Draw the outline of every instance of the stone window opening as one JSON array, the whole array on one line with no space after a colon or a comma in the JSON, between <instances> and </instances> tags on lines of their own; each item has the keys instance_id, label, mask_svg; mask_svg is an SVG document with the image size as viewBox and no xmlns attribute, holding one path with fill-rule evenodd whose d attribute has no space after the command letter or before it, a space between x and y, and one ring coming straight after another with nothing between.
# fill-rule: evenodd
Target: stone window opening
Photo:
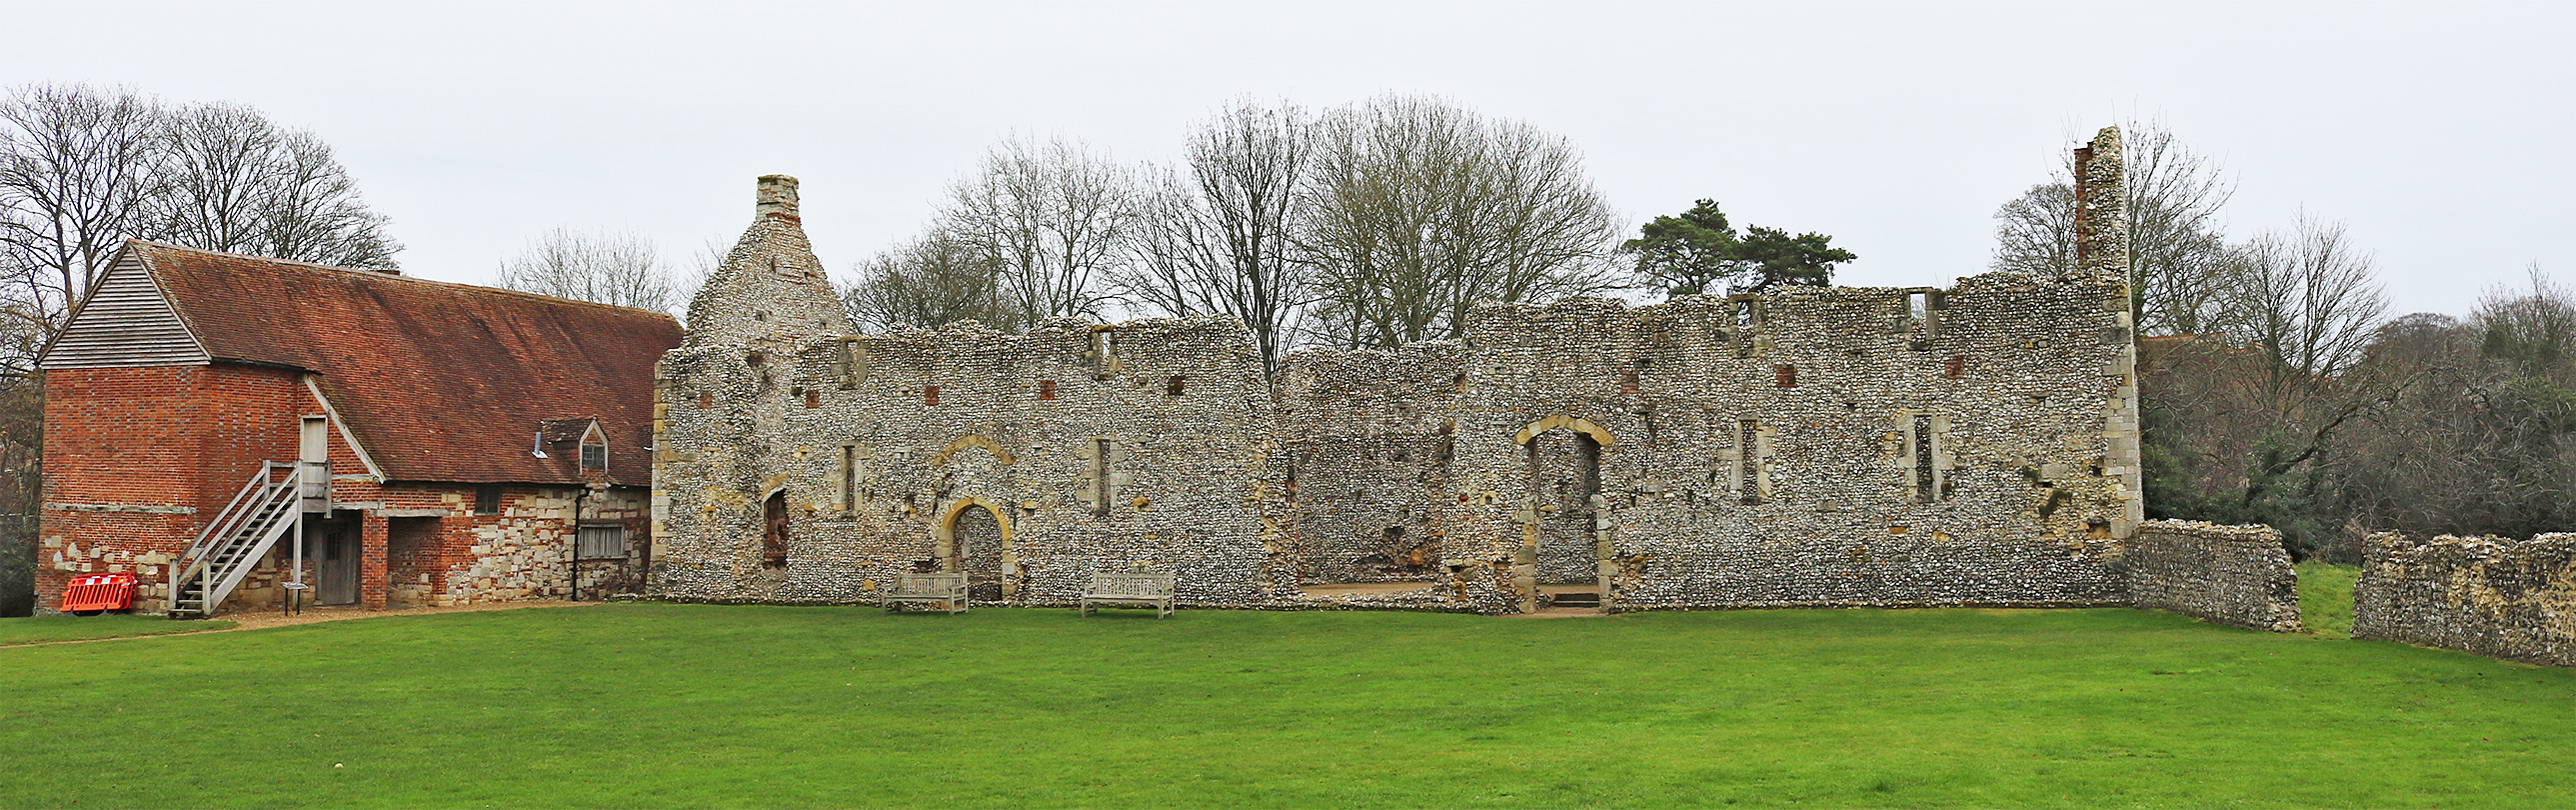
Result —
<instances>
[{"instance_id":1,"label":"stone window opening","mask_svg":"<svg viewBox=\"0 0 2576 810\"><path fill-rule=\"evenodd\" d=\"M475 496L474 514L480 516L493 516L502 514L502 488L496 484L477 485Z\"/></svg>"},{"instance_id":2,"label":"stone window opening","mask_svg":"<svg viewBox=\"0 0 2576 810\"><path fill-rule=\"evenodd\" d=\"M1918 501L1927 503L1938 502L1943 494L1937 482L1933 459L1933 443L1932 418L1926 414L1913 417L1913 475Z\"/></svg>"},{"instance_id":3,"label":"stone window opening","mask_svg":"<svg viewBox=\"0 0 2576 810\"><path fill-rule=\"evenodd\" d=\"M869 357L867 345L861 339L843 339L834 355L835 373L840 389L855 389L865 382L869 368Z\"/></svg>"},{"instance_id":4,"label":"stone window opening","mask_svg":"<svg viewBox=\"0 0 2576 810\"><path fill-rule=\"evenodd\" d=\"M1745 505L1756 505L1765 501L1764 486L1766 475L1767 448L1761 438L1760 423L1756 420L1747 419L1737 422L1737 472L1734 484L1738 500Z\"/></svg>"},{"instance_id":5,"label":"stone window opening","mask_svg":"<svg viewBox=\"0 0 2576 810\"><path fill-rule=\"evenodd\" d=\"M1910 348L1917 350L1928 349L1932 341L1938 338L1940 323L1945 304L1945 296L1942 292L1926 290L1908 293L1908 321L1911 333Z\"/></svg>"},{"instance_id":6,"label":"stone window opening","mask_svg":"<svg viewBox=\"0 0 2576 810\"><path fill-rule=\"evenodd\" d=\"M771 493L763 502L762 567L768 569L782 569L788 566L788 543L791 526L785 491Z\"/></svg>"},{"instance_id":7,"label":"stone window opening","mask_svg":"<svg viewBox=\"0 0 2576 810\"><path fill-rule=\"evenodd\" d=\"M1763 316L1760 299L1752 298L1741 298L1730 302L1730 309L1738 328L1749 329L1763 325Z\"/></svg>"},{"instance_id":8,"label":"stone window opening","mask_svg":"<svg viewBox=\"0 0 2576 810\"><path fill-rule=\"evenodd\" d=\"M855 510L858 502L859 462L858 446L854 444L844 444L839 449L839 483L840 505L845 510Z\"/></svg>"},{"instance_id":9,"label":"stone window opening","mask_svg":"<svg viewBox=\"0 0 2576 810\"><path fill-rule=\"evenodd\" d=\"M1186 378L1182 375L1172 375L1167 379L1166 390L1167 396L1179 397L1184 393Z\"/></svg>"},{"instance_id":10,"label":"stone window opening","mask_svg":"<svg viewBox=\"0 0 2576 810\"><path fill-rule=\"evenodd\" d=\"M1057 381L1052 379L1041 379L1038 385L1038 399L1043 400L1052 400L1056 398L1057 390Z\"/></svg>"},{"instance_id":11,"label":"stone window opening","mask_svg":"<svg viewBox=\"0 0 2576 810\"><path fill-rule=\"evenodd\" d=\"M925 406L935 406L939 405L940 387L935 385L924 386L923 393L923 402Z\"/></svg>"},{"instance_id":12,"label":"stone window opening","mask_svg":"<svg viewBox=\"0 0 2576 810\"><path fill-rule=\"evenodd\" d=\"M1798 386L1798 371L1794 365L1782 364L1775 367L1776 384L1778 388L1794 388Z\"/></svg>"}]
</instances>

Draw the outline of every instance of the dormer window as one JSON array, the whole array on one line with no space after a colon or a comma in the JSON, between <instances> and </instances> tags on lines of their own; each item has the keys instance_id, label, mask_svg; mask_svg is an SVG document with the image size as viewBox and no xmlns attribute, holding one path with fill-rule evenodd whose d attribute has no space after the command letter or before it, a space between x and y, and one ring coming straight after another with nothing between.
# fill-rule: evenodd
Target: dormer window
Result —
<instances>
[{"instance_id":1,"label":"dormer window","mask_svg":"<svg viewBox=\"0 0 2576 810\"><path fill-rule=\"evenodd\" d=\"M580 466L585 473L595 471L605 472L608 462L608 445L604 435L597 423L593 422L582 436L580 448Z\"/></svg>"}]
</instances>

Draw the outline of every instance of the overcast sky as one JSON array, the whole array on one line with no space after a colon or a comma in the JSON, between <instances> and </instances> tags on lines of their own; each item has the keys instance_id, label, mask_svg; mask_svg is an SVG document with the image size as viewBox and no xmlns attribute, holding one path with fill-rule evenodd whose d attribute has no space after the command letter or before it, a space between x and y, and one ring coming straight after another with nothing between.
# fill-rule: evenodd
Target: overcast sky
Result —
<instances>
[{"instance_id":1,"label":"overcast sky","mask_svg":"<svg viewBox=\"0 0 2576 810\"><path fill-rule=\"evenodd\" d=\"M1332 107L1389 91L1438 94L1572 138L1610 200L1635 221L1715 197L1736 222L1825 232L1861 257L1837 276L1842 284L1933 285L1982 271L1991 251L1992 210L2047 174L2063 149L2122 117L2160 118L2191 147L2221 160L2239 184L2227 221L2236 236L2286 226L2297 212L2346 223L2355 242L2374 252L2397 311L2466 312L2485 286L2518 282L2531 261L2576 281L2576 45L2576 4L2354 3L2075 4L1547 3L549 4L141 4L3 1L0 81L123 84L173 100L246 102L330 142L407 249L398 258L412 275L480 283L529 239L557 225L635 229L677 261L749 224L754 176L781 172L802 178L805 222L824 261L838 272L922 227L945 184L1011 131L1079 137L1123 160L1171 160L1189 124L1234 96Z\"/></svg>"}]
</instances>

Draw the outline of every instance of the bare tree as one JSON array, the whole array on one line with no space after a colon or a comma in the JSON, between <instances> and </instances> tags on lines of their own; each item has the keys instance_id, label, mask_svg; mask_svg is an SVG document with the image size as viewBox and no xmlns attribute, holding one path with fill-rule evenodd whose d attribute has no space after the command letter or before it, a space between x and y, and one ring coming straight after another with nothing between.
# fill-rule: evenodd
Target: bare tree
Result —
<instances>
[{"instance_id":1,"label":"bare tree","mask_svg":"<svg viewBox=\"0 0 2576 810\"><path fill-rule=\"evenodd\" d=\"M1387 96L1328 115L1304 194L1311 218L1297 245L1318 289L1312 329L1320 340L1347 346L1386 346L1462 335L1472 306L1483 301L1520 302L1613 289L1619 283L1608 254L1623 229L1619 218L1584 173L1581 156L1569 141L1519 122L1490 120L1441 98Z\"/></svg>"},{"instance_id":2,"label":"bare tree","mask_svg":"<svg viewBox=\"0 0 2576 810\"><path fill-rule=\"evenodd\" d=\"M162 159L159 110L152 101L127 91L96 89L79 85L39 85L15 89L0 105L0 285L0 313L9 335L0 366L13 376L29 372L35 350L128 238L142 233L146 211L157 193Z\"/></svg>"},{"instance_id":3,"label":"bare tree","mask_svg":"<svg viewBox=\"0 0 2576 810\"><path fill-rule=\"evenodd\" d=\"M2219 288L2230 254L2219 215L2235 189L2218 164L2188 149L2160 122L2124 123L2125 188L2129 200L2132 307L2137 327L2142 334L2195 334L2212 328L2227 317ZM2071 161L2055 170L2050 181L2035 186L1998 209L1993 269L2044 275L2069 272L2073 269L2076 201L2070 178L2076 170Z\"/></svg>"},{"instance_id":4,"label":"bare tree","mask_svg":"<svg viewBox=\"0 0 2576 810\"><path fill-rule=\"evenodd\" d=\"M218 103L192 106L167 113L161 134L163 178L148 215L153 237L201 248L351 267L391 269L400 246L385 233L387 218L366 208L353 181L326 145L310 133L282 128L251 107Z\"/></svg>"},{"instance_id":5,"label":"bare tree","mask_svg":"<svg viewBox=\"0 0 2576 810\"><path fill-rule=\"evenodd\" d=\"M989 256L947 233L935 230L871 258L856 268L858 280L842 292L843 303L852 320L871 333L914 327L934 327L969 319L1004 329L1022 327L1021 311L1003 296L1002 267Z\"/></svg>"},{"instance_id":6,"label":"bare tree","mask_svg":"<svg viewBox=\"0 0 2576 810\"><path fill-rule=\"evenodd\" d=\"M682 300L676 296L669 270L650 241L634 233L619 231L580 232L561 226L543 235L501 265L496 284L509 289L593 302L666 312Z\"/></svg>"},{"instance_id":7,"label":"bare tree","mask_svg":"<svg viewBox=\"0 0 2576 810\"><path fill-rule=\"evenodd\" d=\"M1135 262L1115 277L1116 287L1129 302L1173 315L1232 314L1247 324L1261 352L1266 372L1276 372L1278 362L1293 343L1295 321L1309 294L1305 270L1292 256L1292 238L1306 222L1297 194L1315 144L1312 117L1297 105L1266 107L1239 101L1196 127L1190 137L1184 169L1156 172L1141 205L1134 236Z\"/></svg>"},{"instance_id":8,"label":"bare tree","mask_svg":"<svg viewBox=\"0 0 2576 810\"><path fill-rule=\"evenodd\" d=\"M1083 143L1057 138L1040 144L1014 136L989 150L974 175L954 183L936 227L1002 270L1002 294L1014 311L1014 326L1020 329L1048 317L1098 316L1107 301L1106 281L1125 259L1140 197L1132 171L1090 151Z\"/></svg>"}]
</instances>

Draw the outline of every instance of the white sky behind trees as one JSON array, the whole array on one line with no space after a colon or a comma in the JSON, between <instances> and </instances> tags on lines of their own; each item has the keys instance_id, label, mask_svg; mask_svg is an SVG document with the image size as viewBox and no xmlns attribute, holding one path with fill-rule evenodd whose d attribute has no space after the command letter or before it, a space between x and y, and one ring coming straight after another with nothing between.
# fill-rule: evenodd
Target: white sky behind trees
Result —
<instances>
[{"instance_id":1,"label":"white sky behind trees","mask_svg":"<svg viewBox=\"0 0 2576 810\"><path fill-rule=\"evenodd\" d=\"M500 261L553 227L634 229L683 267L705 241L729 242L750 220L754 176L773 172L802 178L806 228L836 274L923 227L945 184L1008 132L1078 136L1124 160L1177 158L1187 126L1234 96L1328 107L1390 91L1432 93L1571 137L1613 203L1635 222L1715 197L1736 223L1825 232L1861 257L1836 275L1843 284L1937 285L1984 270L1992 245L1992 211L2057 166L2062 151L2121 117L2156 117L2239 180L2227 217L2232 237L2288 225L2299 209L2348 224L2357 245L2375 252L2396 312L2465 313L2487 285L2518 283L2528 262L2576 279L2576 46L2576 4L2364 3L1412 3L650 4L630 3L133 3L0 0L9 35L0 51L0 85L75 81L128 86L174 100L245 102L329 142L407 249L398 258L414 276L489 284Z\"/></svg>"}]
</instances>

